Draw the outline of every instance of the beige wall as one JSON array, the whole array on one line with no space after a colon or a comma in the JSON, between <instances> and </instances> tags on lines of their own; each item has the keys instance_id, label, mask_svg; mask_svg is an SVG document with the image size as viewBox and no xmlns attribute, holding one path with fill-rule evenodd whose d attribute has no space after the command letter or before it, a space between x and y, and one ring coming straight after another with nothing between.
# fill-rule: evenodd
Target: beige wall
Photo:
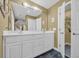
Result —
<instances>
[{"instance_id":1,"label":"beige wall","mask_svg":"<svg viewBox=\"0 0 79 59\"><path fill-rule=\"evenodd\" d=\"M67 2L71 0L61 0L53 6L48 10L48 29L53 30L52 28L54 28L58 29L58 25L57 27L58 23L58 7L62 5L63 2ZM54 47L57 48L58 46L58 39L57 41L58 35L57 37L58 32L57 31L59 30L56 30L55 33L54 43ZM55 20L52 24L51 20L52 22L52 16Z\"/></svg>"},{"instance_id":2,"label":"beige wall","mask_svg":"<svg viewBox=\"0 0 79 59\"><path fill-rule=\"evenodd\" d=\"M48 28L50 28L52 29L50 30L54 30L51 28L57 28L55 29L57 29L58 25L57 27L58 23L57 24L58 20L58 8L64 1L65 0L60 0L58 3L51 7L48 11L49 11L48 14ZM57 36L58 38L57 34L57 30L55 32L54 44L54 48L55 46L57 49L58 45L58 43ZM51 22L52 20L53 17L55 21L53 23Z\"/></svg>"},{"instance_id":3,"label":"beige wall","mask_svg":"<svg viewBox=\"0 0 79 59\"><path fill-rule=\"evenodd\" d=\"M2 42L3 42L2 38L2 34L3 30L8 30L8 21L7 17L8 19L7 15L4 19L1 13L0 11L0 57L2 57L2 49L3 51L2 47L3 49L2 45L3 47Z\"/></svg>"}]
</instances>

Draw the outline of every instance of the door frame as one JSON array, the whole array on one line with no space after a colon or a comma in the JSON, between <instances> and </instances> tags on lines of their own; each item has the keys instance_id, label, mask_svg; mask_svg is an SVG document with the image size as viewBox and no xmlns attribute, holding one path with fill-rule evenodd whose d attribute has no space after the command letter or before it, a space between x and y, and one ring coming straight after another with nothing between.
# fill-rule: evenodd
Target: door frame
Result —
<instances>
[{"instance_id":1,"label":"door frame","mask_svg":"<svg viewBox=\"0 0 79 59\"><path fill-rule=\"evenodd\" d=\"M65 3L64 5L65 6L64 9L68 4L71 4L71 1L68 2L66 3L64 2L62 4ZM58 32L59 32L59 24L58 24ZM64 53L65 53L65 47L64 47ZM64 32L64 37L65 37L65 32ZM65 38L64 38L64 43L65 43ZM58 48L58 51L59 51L59 48ZM58 16L60 15L58 14ZM65 57L64 55L63 57ZM62 5L59 8L60 8ZM59 40L58 40L59 43ZM58 22L58 23L60 23ZM59 44L58 45L59 46ZM65 20L65 19L64 19ZM64 25L65 25L65 24ZM59 37L58 37L59 38Z\"/></svg>"},{"instance_id":2,"label":"door frame","mask_svg":"<svg viewBox=\"0 0 79 59\"><path fill-rule=\"evenodd\" d=\"M63 2L61 6L59 6L59 8L58 8L58 49L64 59L64 48L62 47L62 50L60 51L59 47L60 45L59 45L60 40L59 40L59 33L60 31L59 31L59 17L61 17L59 16L59 10L60 8L63 7L63 10L65 6L65 2ZM64 33L63 33L64 36ZM64 42L63 45L64 45ZM63 12L62 13L63 13ZM63 29L64 30L64 29ZM61 52L62 51L62 52Z\"/></svg>"}]
</instances>

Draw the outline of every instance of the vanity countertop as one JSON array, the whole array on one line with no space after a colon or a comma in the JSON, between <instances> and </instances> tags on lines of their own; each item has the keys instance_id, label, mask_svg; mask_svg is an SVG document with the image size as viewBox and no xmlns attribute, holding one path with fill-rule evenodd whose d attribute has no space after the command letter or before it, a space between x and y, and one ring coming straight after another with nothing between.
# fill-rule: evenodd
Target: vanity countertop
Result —
<instances>
[{"instance_id":1,"label":"vanity countertop","mask_svg":"<svg viewBox=\"0 0 79 59\"><path fill-rule=\"evenodd\" d=\"M29 33L29 35L33 34L37 34L48 33L54 33L54 31L3 31L3 36L8 36L21 35L28 35Z\"/></svg>"}]
</instances>

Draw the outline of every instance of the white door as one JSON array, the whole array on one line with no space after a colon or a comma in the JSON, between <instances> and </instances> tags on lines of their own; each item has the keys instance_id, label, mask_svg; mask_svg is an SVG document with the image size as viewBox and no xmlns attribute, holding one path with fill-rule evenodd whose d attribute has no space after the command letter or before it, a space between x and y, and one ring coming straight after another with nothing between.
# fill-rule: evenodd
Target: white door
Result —
<instances>
[{"instance_id":1,"label":"white door","mask_svg":"<svg viewBox=\"0 0 79 59\"><path fill-rule=\"evenodd\" d=\"M34 19L30 19L29 17L28 22L28 31L36 31L36 20Z\"/></svg>"},{"instance_id":2,"label":"white door","mask_svg":"<svg viewBox=\"0 0 79 59\"><path fill-rule=\"evenodd\" d=\"M36 25L37 31L41 31L41 25L42 27L41 22L42 18L41 17L37 19L36 20Z\"/></svg>"},{"instance_id":3,"label":"white door","mask_svg":"<svg viewBox=\"0 0 79 59\"><path fill-rule=\"evenodd\" d=\"M61 5L58 9L58 48L60 52L62 55L63 58L64 56L64 50L65 46L64 48L65 44L64 42L65 40L64 41L65 36L64 38L65 30L64 32L65 26L65 20L64 22L65 18L65 3L63 3L62 6Z\"/></svg>"},{"instance_id":4,"label":"white door","mask_svg":"<svg viewBox=\"0 0 79 59\"><path fill-rule=\"evenodd\" d=\"M71 57L78 58L79 58L79 0L71 0L71 40L72 38L71 43Z\"/></svg>"}]
</instances>

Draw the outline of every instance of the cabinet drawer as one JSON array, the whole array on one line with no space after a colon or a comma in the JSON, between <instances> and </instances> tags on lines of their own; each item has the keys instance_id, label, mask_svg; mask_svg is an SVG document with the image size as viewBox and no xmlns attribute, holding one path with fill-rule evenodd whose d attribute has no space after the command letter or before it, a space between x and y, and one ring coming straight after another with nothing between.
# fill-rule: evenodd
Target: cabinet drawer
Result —
<instances>
[{"instance_id":1,"label":"cabinet drawer","mask_svg":"<svg viewBox=\"0 0 79 59\"><path fill-rule=\"evenodd\" d=\"M22 41L22 37L18 36L13 36L5 38L6 39L6 43L13 43Z\"/></svg>"},{"instance_id":2,"label":"cabinet drawer","mask_svg":"<svg viewBox=\"0 0 79 59\"><path fill-rule=\"evenodd\" d=\"M30 41L36 38L36 35L24 35L22 38L23 41Z\"/></svg>"},{"instance_id":3,"label":"cabinet drawer","mask_svg":"<svg viewBox=\"0 0 79 59\"><path fill-rule=\"evenodd\" d=\"M40 39L44 37L42 34L36 34L32 35L28 35L23 37L23 41L27 41ZM24 37L25 37L25 38L24 39Z\"/></svg>"}]
</instances>

